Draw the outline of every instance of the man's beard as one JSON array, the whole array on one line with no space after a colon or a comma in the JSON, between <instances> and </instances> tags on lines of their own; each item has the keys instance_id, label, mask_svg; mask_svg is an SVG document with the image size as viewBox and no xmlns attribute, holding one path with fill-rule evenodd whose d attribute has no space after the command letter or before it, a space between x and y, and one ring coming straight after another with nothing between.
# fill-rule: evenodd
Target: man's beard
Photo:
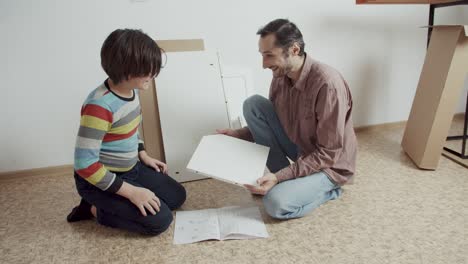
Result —
<instances>
[{"instance_id":1,"label":"man's beard","mask_svg":"<svg viewBox=\"0 0 468 264\"><path fill-rule=\"evenodd\" d=\"M278 70L277 71L273 73L274 77L284 77L291 72L292 68L292 65L291 64L287 64L284 68L278 68Z\"/></svg>"},{"instance_id":2,"label":"man's beard","mask_svg":"<svg viewBox=\"0 0 468 264\"><path fill-rule=\"evenodd\" d=\"M288 75L291 71L293 67L289 60L289 54L287 52L283 52L283 57L286 63L286 66L283 68L279 69L279 70L276 76L274 73L275 78L276 77L284 77Z\"/></svg>"}]
</instances>

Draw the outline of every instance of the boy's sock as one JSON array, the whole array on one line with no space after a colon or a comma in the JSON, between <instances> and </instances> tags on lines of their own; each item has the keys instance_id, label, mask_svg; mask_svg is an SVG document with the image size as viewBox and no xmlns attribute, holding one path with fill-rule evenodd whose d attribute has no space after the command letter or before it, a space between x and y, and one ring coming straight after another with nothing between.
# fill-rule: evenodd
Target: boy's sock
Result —
<instances>
[{"instance_id":1,"label":"boy's sock","mask_svg":"<svg viewBox=\"0 0 468 264\"><path fill-rule=\"evenodd\" d=\"M83 199L81 199L81 201L79 205L73 208L71 212L67 217L67 221L70 222L74 222L84 220L92 219L93 217L91 210L92 205L87 202Z\"/></svg>"}]
</instances>

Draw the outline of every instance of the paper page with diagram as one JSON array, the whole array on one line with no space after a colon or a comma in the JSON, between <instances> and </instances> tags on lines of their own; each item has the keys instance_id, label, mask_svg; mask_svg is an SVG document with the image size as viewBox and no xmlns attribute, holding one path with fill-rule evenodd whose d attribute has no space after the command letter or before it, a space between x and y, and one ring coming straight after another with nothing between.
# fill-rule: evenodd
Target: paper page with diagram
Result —
<instances>
[{"instance_id":1,"label":"paper page with diagram","mask_svg":"<svg viewBox=\"0 0 468 264\"><path fill-rule=\"evenodd\" d=\"M208 240L246 239L263 238L267 238L268 234L266 227L262 219L258 207L254 207L244 208L236 206L234 207L227 207L216 209L208 209L192 211L177 211L174 235L174 244L185 244Z\"/></svg>"},{"instance_id":2,"label":"paper page with diagram","mask_svg":"<svg viewBox=\"0 0 468 264\"><path fill-rule=\"evenodd\" d=\"M221 240L234 239L241 239L264 238L268 238L268 233L265 225L261 217L261 214L258 207L250 207L246 208L236 207L227 207L218 209L219 224L220 236Z\"/></svg>"}]
</instances>

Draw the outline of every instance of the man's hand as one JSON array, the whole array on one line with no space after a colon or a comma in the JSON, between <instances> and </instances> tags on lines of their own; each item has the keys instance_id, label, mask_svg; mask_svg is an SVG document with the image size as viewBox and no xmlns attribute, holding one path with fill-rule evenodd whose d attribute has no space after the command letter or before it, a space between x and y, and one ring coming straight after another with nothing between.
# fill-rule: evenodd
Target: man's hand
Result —
<instances>
[{"instance_id":1,"label":"man's hand","mask_svg":"<svg viewBox=\"0 0 468 264\"><path fill-rule=\"evenodd\" d=\"M259 186L248 185L244 185L251 193L256 194L263 195L267 194L269 190L275 186L277 183L278 185L278 180L275 174L271 173L268 173L262 177L257 180L257 182Z\"/></svg>"},{"instance_id":2,"label":"man's hand","mask_svg":"<svg viewBox=\"0 0 468 264\"><path fill-rule=\"evenodd\" d=\"M240 134L237 130L229 129L216 129L217 134L222 134L236 138L239 138L240 140Z\"/></svg>"},{"instance_id":3,"label":"man's hand","mask_svg":"<svg viewBox=\"0 0 468 264\"><path fill-rule=\"evenodd\" d=\"M169 173L168 172L168 168L166 164L162 162L147 155L146 151L140 151L139 156L140 160L146 165L149 167L154 168L156 171L161 172L161 171L165 174Z\"/></svg>"}]
</instances>

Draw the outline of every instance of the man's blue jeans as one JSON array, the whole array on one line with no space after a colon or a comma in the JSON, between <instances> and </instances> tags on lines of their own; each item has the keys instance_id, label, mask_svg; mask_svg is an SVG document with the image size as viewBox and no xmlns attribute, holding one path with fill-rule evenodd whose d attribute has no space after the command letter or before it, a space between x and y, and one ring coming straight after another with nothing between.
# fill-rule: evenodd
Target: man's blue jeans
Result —
<instances>
[{"instance_id":1,"label":"man's blue jeans","mask_svg":"<svg viewBox=\"0 0 468 264\"><path fill-rule=\"evenodd\" d=\"M340 187L331 181L326 173L320 171L310 175L281 182L272 188L263 198L264 205L267 213L274 218L281 219L297 218L302 217L329 200L337 199L340 196L342 191ZM288 157L294 161L298 158L299 152L298 148L287 136L278 118L273 105L271 101L259 95L255 95L248 98L243 105L243 111L245 119L255 142L262 145L270 147L270 151L267 162L267 166L270 171L274 173L289 165Z\"/></svg>"}]
</instances>

